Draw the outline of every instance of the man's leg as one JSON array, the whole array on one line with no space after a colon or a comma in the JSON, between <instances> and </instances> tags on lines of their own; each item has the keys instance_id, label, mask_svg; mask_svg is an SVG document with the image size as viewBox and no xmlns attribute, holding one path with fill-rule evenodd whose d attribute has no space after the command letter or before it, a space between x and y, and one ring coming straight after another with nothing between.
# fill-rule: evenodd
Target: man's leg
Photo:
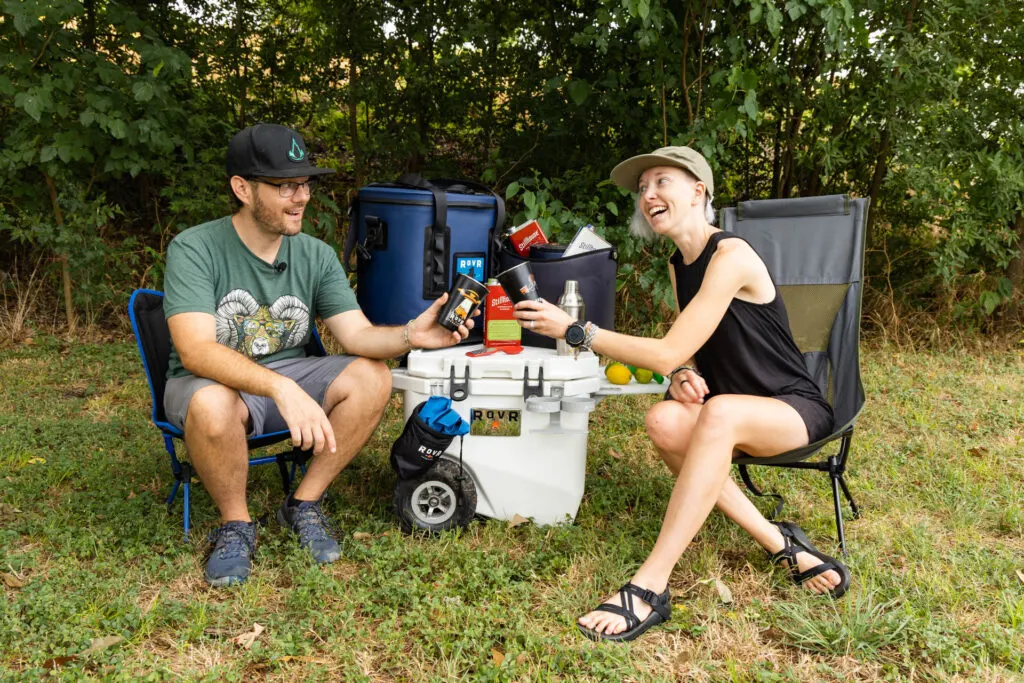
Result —
<instances>
[{"instance_id":1,"label":"man's leg","mask_svg":"<svg viewBox=\"0 0 1024 683\"><path fill-rule=\"evenodd\" d=\"M335 453L325 449L314 456L307 471L295 493L286 500L278 510L277 521L297 535L300 546L309 551L316 562L323 563L335 562L341 555L341 549L334 532L321 507L320 500L329 485L365 444L381 417L390 397L391 383L390 371L382 362L361 358L349 361L338 358L338 362L348 363L324 390L322 404L329 417L337 446Z\"/></svg>"},{"instance_id":2,"label":"man's leg","mask_svg":"<svg viewBox=\"0 0 1024 683\"><path fill-rule=\"evenodd\" d=\"M350 363L330 384L324 397L324 407L334 431L337 447L333 454L326 450L313 458L294 495L295 500L312 501L320 499L330 484L364 446L383 415L391 394L391 372L383 362L359 358Z\"/></svg>"},{"instance_id":3,"label":"man's leg","mask_svg":"<svg viewBox=\"0 0 1024 683\"><path fill-rule=\"evenodd\" d=\"M246 441L246 430L249 413L238 392L219 384L210 384L196 391L189 402L184 432L191 463L219 511L223 522L234 521L251 522L246 501L246 488L248 468L248 451Z\"/></svg>"},{"instance_id":4,"label":"man's leg","mask_svg":"<svg viewBox=\"0 0 1024 683\"><path fill-rule=\"evenodd\" d=\"M222 516L222 525L216 530L213 540L214 546L207 560L204 577L212 586L226 586L243 582L249 577L251 570L251 555L255 548L255 526L251 521L246 502L246 485L248 469L248 453L246 434L249 411L237 392L222 385L192 378L188 381L205 384L189 397L184 392L172 396L178 418L184 417L185 438L191 462ZM180 409L187 400L187 415ZM188 383L181 386L187 392Z\"/></svg>"}]
</instances>

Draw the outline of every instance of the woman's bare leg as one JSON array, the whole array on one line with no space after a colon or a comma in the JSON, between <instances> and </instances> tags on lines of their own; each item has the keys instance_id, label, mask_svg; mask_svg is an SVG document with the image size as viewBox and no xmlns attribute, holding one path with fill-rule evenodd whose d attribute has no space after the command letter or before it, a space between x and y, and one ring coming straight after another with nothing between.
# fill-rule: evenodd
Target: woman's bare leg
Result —
<instances>
[{"instance_id":1,"label":"woman's bare leg","mask_svg":"<svg viewBox=\"0 0 1024 683\"><path fill-rule=\"evenodd\" d=\"M737 448L757 457L773 455L807 444L806 429L798 413L785 403L769 398L733 395L713 397L705 406L672 402L661 403L648 417L648 430L677 479L655 548L633 578L632 583L659 593L663 591L674 566L715 505L774 553L783 547L783 539L777 528L770 524L728 476L733 453ZM607 612L593 611L580 618L579 623L598 632L619 633L626 629L625 619ZM815 592L825 591L840 582L835 572L827 572L804 583ZM801 568L815 566L819 561L805 552L797 556ZM666 427L673 421L677 440L659 437L667 434L658 427ZM649 614L651 608L641 603L634 603L641 621ZM616 597L608 602L618 603Z\"/></svg>"}]
</instances>

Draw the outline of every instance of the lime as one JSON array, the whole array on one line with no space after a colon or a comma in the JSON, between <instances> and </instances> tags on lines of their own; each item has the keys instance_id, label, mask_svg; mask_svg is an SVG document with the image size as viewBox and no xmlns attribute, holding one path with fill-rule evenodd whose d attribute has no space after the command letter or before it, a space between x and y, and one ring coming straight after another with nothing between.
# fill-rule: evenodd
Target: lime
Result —
<instances>
[{"instance_id":1,"label":"lime","mask_svg":"<svg viewBox=\"0 0 1024 683\"><path fill-rule=\"evenodd\" d=\"M643 368L637 368L635 372L633 373L635 377L637 382L641 384L645 384L650 383L653 378L653 373L651 370Z\"/></svg>"},{"instance_id":2,"label":"lime","mask_svg":"<svg viewBox=\"0 0 1024 683\"><path fill-rule=\"evenodd\" d=\"M632 375L627 367L618 362L613 362L606 367L605 374L608 380L614 384L624 385L630 382Z\"/></svg>"}]
</instances>

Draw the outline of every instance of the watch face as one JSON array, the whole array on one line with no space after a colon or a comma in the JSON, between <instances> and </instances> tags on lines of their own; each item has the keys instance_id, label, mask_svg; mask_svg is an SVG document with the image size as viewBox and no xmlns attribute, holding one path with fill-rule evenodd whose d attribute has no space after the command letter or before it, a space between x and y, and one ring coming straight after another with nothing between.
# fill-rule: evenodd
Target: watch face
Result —
<instances>
[{"instance_id":1,"label":"watch face","mask_svg":"<svg viewBox=\"0 0 1024 683\"><path fill-rule=\"evenodd\" d=\"M567 328L565 339L570 346L577 346L583 342L585 338L585 331L582 325L575 323Z\"/></svg>"}]
</instances>

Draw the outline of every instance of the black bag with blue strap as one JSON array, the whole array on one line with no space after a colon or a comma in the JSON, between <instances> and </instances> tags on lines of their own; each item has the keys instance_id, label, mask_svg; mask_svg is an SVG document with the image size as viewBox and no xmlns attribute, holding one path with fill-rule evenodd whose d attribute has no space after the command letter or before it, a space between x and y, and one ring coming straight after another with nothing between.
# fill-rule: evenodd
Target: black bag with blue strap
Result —
<instances>
[{"instance_id":1,"label":"black bag with blue strap","mask_svg":"<svg viewBox=\"0 0 1024 683\"><path fill-rule=\"evenodd\" d=\"M451 399L443 396L432 396L414 409L401 434L392 445L390 457L391 464L399 478L405 480L417 478L431 469L457 436L463 437L471 428L451 406Z\"/></svg>"}]
</instances>

